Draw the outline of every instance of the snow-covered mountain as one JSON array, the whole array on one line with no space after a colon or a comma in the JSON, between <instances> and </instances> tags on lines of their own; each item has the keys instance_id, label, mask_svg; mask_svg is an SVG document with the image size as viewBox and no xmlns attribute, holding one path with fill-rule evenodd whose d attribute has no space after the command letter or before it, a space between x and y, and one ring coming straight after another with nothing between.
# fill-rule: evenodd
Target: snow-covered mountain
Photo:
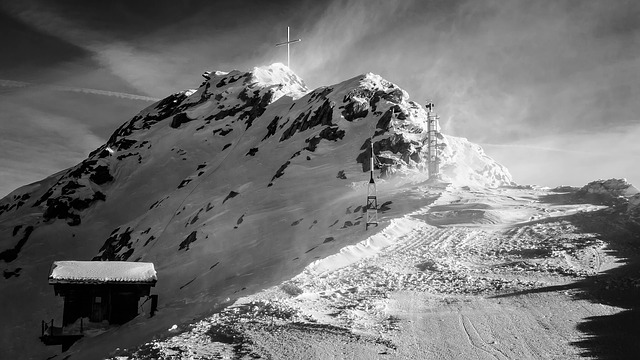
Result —
<instances>
[{"instance_id":1,"label":"snow-covered mountain","mask_svg":"<svg viewBox=\"0 0 640 360\"><path fill-rule=\"evenodd\" d=\"M341 83L309 91L302 80L285 66L276 64L248 71L215 72L195 90L177 92L148 107L118 128L106 143L78 165L16 190L0 201L0 262L4 276L0 280L1 347L7 354L30 358L56 352L39 343L40 320L62 317L62 300L55 297L46 279L53 260L120 260L153 262L158 270L158 282L154 292L160 295L160 312L152 319L141 316L123 327L82 342L106 343L117 346L130 346L172 323L183 322L208 313L232 298L255 291L293 276L311 262L334 253L371 235L376 229L365 231L363 216L371 136L376 155L385 166L385 178L377 180L382 224L403 213L403 204L412 199L398 197L398 185L426 181L426 111L401 88L375 74L360 75ZM514 184L507 170L484 154L480 147L462 138L440 135L442 180L462 186L491 187Z\"/></svg>"}]
</instances>

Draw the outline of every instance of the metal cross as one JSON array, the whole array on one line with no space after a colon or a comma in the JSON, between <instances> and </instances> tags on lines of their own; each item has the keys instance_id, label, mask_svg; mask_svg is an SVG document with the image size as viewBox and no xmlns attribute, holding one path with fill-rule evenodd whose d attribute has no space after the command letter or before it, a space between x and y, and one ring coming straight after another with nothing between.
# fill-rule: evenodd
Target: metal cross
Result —
<instances>
[{"instance_id":1,"label":"metal cross","mask_svg":"<svg viewBox=\"0 0 640 360\"><path fill-rule=\"evenodd\" d=\"M290 67L290 44L294 43L299 42L302 40L300 39L290 40L290 27L287 27L287 41L285 42L279 43L275 45L276 47L279 46L287 45L287 67Z\"/></svg>"}]
</instances>

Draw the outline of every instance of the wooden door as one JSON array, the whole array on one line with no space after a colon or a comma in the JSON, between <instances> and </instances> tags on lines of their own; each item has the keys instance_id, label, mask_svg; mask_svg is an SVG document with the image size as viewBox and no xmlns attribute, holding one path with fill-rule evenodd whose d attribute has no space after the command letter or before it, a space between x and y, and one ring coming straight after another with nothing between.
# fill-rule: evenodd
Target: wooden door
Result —
<instances>
[{"instance_id":1,"label":"wooden door","mask_svg":"<svg viewBox=\"0 0 640 360\"><path fill-rule=\"evenodd\" d=\"M107 311L107 299L103 296L99 295L95 295L92 299L92 308L90 317L90 321L95 322L100 322L106 319Z\"/></svg>"}]
</instances>

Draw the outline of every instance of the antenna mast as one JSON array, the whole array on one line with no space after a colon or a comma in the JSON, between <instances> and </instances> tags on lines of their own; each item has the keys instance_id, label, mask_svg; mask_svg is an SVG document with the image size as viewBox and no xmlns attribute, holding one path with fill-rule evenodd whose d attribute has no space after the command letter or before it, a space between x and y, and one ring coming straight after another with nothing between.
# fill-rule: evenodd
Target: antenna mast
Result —
<instances>
[{"instance_id":1,"label":"antenna mast","mask_svg":"<svg viewBox=\"0 0 640 360\"><path fill-rule=\"evenodd\" d=\"M291 68L290 67L290 44L294 43L299 42L302 40L300 39L290 40L290 28L288 25L287 30L287 41L285 42L279 43L275 45L277 47L286 45L287 47L287 67Z\"/></svg>"},{"instance_id":2,"label":"antenna mast","mask_svg":"<svg viewBox=\"0 0 640 360\"><path fill-rule=\"evenodd\" d=\"M435 106L432 101L429 100L426 105L428 112L428 169L429 179L437 179L439 176L439 172L438 143L438 121L439 117L434 110Z\"/></svg>"},{"instance_id":3,"label":"antenna mast","mask_svg":"<svg viewBox=\"0 0 640 360\"><path fill-rule=\"evenodd\" d=\"M374 178L374 151L372 137L370 139L370 149L371 153L370 160L370 179L368 185L367 197L366 210L366 221L365 230L367 230L370 225L378 226L378 212L377 191L376 184Z\"/></svg>"}]
</instances>

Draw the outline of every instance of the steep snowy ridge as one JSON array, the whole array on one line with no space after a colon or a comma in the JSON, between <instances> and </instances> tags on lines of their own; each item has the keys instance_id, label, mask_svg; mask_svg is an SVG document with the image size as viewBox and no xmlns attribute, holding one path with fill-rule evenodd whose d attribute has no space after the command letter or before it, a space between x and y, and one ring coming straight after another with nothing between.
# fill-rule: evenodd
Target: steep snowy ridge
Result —
<instances>
[{"instance_id":1,"label":"steep snowy ridge","mask_svg":"<svg viewBox=\"0 0 640 360\"><path fill-rule=\"evenodd\" d=\"M38 182L17 190L0 201L0 262L4 276L0 281L1 298L0 313L4 322L0 345L11 355L19 350L12 338L23 336L33 350L25 357L36 357L49 352L32 334L38 331L40 320L61 317L61 304L47 284L46 277L53 260L120 260L153 262L158 272L159 316L135 320L145 323L145 337L168 324L205 313L229 297L236 297L279 282L298 273L312 261L331 255L374 234L378 230L364 232L363 216L365 191L360 185L367 180L370 140L382 165L378 196L382 202L381 221L384 225L402 213L393 209L402 200L390 198L398 181L426 181L426 112L404 90L375 74L360 75L341 83L309 91L302 80L280 63L247 71L215 72L195 90L178 92L148 107L116 130L106 143L78 165ZM443 145L441 163L443 179L459 185L496 186L513 184L508 171L464 139L443 135L439 141ZM103 334L101 340L111 336L126 343L127 324L120 330ZM85 346L96 345L100 340L84 339Z\"/></svg>"}]
</instances>

